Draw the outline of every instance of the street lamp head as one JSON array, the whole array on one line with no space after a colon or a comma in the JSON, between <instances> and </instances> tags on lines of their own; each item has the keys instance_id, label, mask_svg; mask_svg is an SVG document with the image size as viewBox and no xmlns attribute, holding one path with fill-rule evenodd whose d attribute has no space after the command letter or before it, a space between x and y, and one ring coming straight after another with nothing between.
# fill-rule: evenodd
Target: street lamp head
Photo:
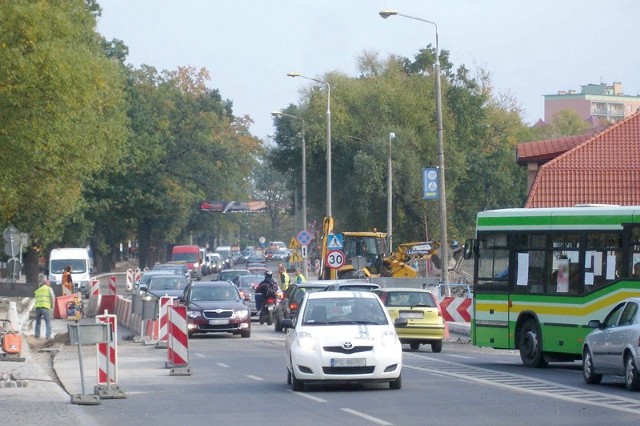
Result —
<instances>
[{"instance_id":1,"label":"street lamp head","mask_svg":"<svg viewBox=\"0 0 640 426\"><path fill-rule=\"evenodd\" d=\"M271 115L275 117L279 117L283 115L283 112L281 111L274 111L270 113L272 114Z\"/></svg>"},{"instance_id":2,"label":"street lamp head","mask_svg":"<svg viewBox=\"0 0 640 426\"><path fill-rule=\"evenodd\" d=\"M298 77L302 75L299 73L291 72L293 73L287 73L287 76L292 77Z\"/></svg>"},{"instance_id":3,"label":"street lamp head","mask_svg":"<svg viewBox=\"0 0 640 426\"><path fill-rule=\"evenodd\" d=\"M393 10L384 10L379 12L379 15L384 19L388 18L389 16L393 16L398 14L398 12Z\"/></svg>"}]
</instances>

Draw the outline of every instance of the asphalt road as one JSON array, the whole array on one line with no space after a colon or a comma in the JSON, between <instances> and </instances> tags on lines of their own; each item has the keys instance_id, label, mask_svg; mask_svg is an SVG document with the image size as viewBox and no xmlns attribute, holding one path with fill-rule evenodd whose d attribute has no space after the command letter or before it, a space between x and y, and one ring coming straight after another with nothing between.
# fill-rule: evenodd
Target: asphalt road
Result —
<instances>
[{"instance_id":1,"label":"asphalt road","mask_svg":"<svg viewBox=\"0 0 640 426\"><path fill-rule=\"evenodd\" d=\"M165 352L128 342L120 363L120 384L128 399L103 401L99 407L78 407L84 417L100 425L131 424L213 424L230 425L240 423L284 425L294 424L315 425L382 425L467 424L480 425L601 424L636 425L640 420L640 393L627 392L620 380L606 379L603 386L588 386L583 383L578 363L560 365L546 369L530 369L522 366L517 353L510 351L494 351L451 342L445 344L442 353L433 354L428 346L416 352L406 350L404 354L403 386L402 390L390 390L383 384L369 385L309 386L304 393L293 392L287 384L284 357L284 333L277 333L270 327L254 323L251 338L245 339L228 335L198 337L191 340L189 352L191 376L171 377L164 367Z\"/></svg>"},{"instance_id":2,"label":"asphalt road","mask_svg":"<svg viewBox=\"0 0 640 426\"><path fill-rule=\"evenodd\" d=\"M83 424L112 425L140 425L211 424L230 425L259 422L265 425L391 425L459 424L484 425L596 424L637 425L640 421L640 393L625 391L622 379L606 377L602 385L588 386L583 382L579 363L552 364L548 369L533 369L522 366L517 352L472 347L463 336L452 336L439 354L432 353L428 345L415 352L405 347L402 390L389 390L387 385L307 386L304 392L292 392L286 381L284 354L284 333L276 333L271 327L253 322L252 336L248 339L228 335L196 337L190 340L189 355L192 376L171 376L165 367L166 351L125 340L119 347L119 385L127 395L126 399L104 401L98 406L65 406L64 398L54 406L55 418L71 414L69 420L78 419ZM68 347L55 356L54 365L59 377L66 379L70 369L77 368L77 355ZM22 424L39 424L47 418L41 410L37 418L30 419L29 412L20 417ZM78 392L78 382L71 380L66 392ZM20 406L15 400L10 409L16 413ZM19 401L27 403L28 395L25 391ZM4 405L2 392L0 388L0 406ZM95 349L87 348L88 354L95 353Z\"/></svg>"}]
</instances>

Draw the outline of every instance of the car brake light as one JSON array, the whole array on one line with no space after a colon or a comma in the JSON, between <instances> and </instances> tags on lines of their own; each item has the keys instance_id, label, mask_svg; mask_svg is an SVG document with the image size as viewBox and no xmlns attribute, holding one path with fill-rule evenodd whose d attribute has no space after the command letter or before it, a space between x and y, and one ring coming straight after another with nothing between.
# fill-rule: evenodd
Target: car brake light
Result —
<instances>
[{"instance_id":1,"label":"car brake light","mask_svg":"<svg viewBox=\"0 0 640 426\"><path fill-rule=\"evenodd\" d=\"M294 311L298 309L298 304L295 302L291 302L289 306L290 308L290 310Z\"/></svg>"}]
</instances>

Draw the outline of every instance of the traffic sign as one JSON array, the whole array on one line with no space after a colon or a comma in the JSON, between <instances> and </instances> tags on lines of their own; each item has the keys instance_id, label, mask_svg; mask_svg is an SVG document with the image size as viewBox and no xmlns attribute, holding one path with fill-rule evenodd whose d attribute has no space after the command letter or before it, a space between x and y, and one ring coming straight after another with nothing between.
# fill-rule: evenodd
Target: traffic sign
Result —
<instances>
[{"instance_id":1,"label":"traffic sign","mask_svg":"<svg viewBox=\"0 0 640 426\"><path fill-rule=\"evenodd\" d=\"M345 262L345 256L343 252L339 250L333 250L328 252L325 259L328 267L333 269L337 269L343 266Z\"/></svg>"},{"instance_id":2,"label":"traffic sign","mask_svg":"<svg viewBox=\"0 0 640 426\"><path fill-rule=\"evenodd\" d=\"M298 243L302 246L308 245L311 241L311 234L305 230L301 231L297 234L297 239Z\"/></svg>"},{"instance_id":3,"label":"traffic sign","mask_svg":"<svg viewBox=\"0 0 640 426\"><path fill-rule=\"evenodd\" d=\"M302 245L301 248L301 252L302 258L306 259L308 256L308 249L307 245Z\"/></svg>"},{"instance_id":4,"label":"traffic sign","mask_svg":"<svg viewBox=\"0 0 640 426\"><path fill-rule=\"evenodd\" d=\"M328 244L327 246L329 250L342 250L343 246L343 238L342 234L333 234L328 236Z\"/></svg>"}]
</instances>

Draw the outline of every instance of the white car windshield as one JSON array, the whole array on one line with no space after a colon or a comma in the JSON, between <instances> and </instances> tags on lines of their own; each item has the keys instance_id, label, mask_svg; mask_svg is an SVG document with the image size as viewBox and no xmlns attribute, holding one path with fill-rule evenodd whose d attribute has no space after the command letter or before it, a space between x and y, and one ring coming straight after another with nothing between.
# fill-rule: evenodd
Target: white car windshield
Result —
<instances>
[{"instance_id":1,"label":"white car windshield","mask_svg":"<svg viewBox=\"0 0 640 426\"><path fill-rule=\"evenodd\" d=\"M322 298L316 299L308 300L303 316L302 321L304 325L386 325L388 324L383 308L377 300L366 298Z\"/></svg>"}]
</instances>

